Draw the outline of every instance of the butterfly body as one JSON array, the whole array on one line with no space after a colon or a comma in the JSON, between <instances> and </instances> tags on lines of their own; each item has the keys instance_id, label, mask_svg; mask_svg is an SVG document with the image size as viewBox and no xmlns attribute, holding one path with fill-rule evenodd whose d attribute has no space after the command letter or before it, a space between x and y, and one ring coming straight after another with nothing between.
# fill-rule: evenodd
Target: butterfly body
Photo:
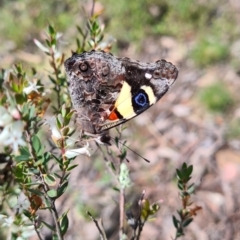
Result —
<instances>
[{"instance_id":1,"label":"butterfly body","mask_svg":"<svg viewBox=\"0 0 240 240\"><path fill-rule=\"evenodd\" d=\"M154 63L144 63L126 58L118 58L109 53L94 51L75 54L64 62L67 75L71 99L78 116L78 122L84 131L94 134L98 134L127 121L143 112L159 100L168 90L177 78L178 72L177 68L172 64L164 60L160 60Z\"/></svg>"}]
</instances>

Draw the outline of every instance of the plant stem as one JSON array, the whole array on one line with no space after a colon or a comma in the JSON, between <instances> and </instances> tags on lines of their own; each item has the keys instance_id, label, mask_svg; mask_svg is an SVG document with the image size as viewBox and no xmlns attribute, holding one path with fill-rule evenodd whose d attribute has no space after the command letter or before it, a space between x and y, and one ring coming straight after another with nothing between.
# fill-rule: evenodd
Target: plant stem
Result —
<instances>
[{"instance_id":1,"label":"plant stem","mask_svg":"<svg viewBox=\"0 0 240 240\"><path fill-rule=\"evenodd\" d=\"M38 236L39 240L43 240L43 237L42 237L40 232L37 226L37 222L35 218L33 219L34 223L34 228Z\"/></svg>"},{"instance_id":2,"label":"plant stem","mask_svg":"<svg viewBox=\"0 0 240 240\"><path fill-rule=\"evenodd\" d=\"M122 237L124 233L124 208L125 200L124 195L125 189L121 187L120 190L119 203L120 217L119 222L120 220L119 227L119 239L122 239Z\"/></svg>"},{"instance_id":3,"label":"plant stem","mask_svg":"<svg viewBox=\"0 0 240 240\"><path fill-rule=\"evenodd\" d=\"M61 106L60 97L60 92L61 90L59 84L59 77L58 70L56 66L54 52L52 48L51 49L51 54L52 62L52 66L54 70L54 72L56 79L56 86L55 84L56 89L55 89L57 96L57 104L59 110Z\"/></svg>"},{"instance_id":4,"label":"plant stem","mask_svg":"<svg viewBox=\"0 0 240 240\"><path fill-rule=\"evenodd\" d=\"M39 165L39 169L41 181L42 182L45 195L45 197L49 202L51 205L50 211L51 211L53 219L55 224L56 230L58 237L59 240L63 240L63 237L61 232L60 225L58 219L58 213L55 206L55 200L51 199L48 195L47 192L50 190L47 184L45 183L43 175L42 169ZM28 145L29 149L29 153L30 153L32 158L34 162L37 162L37 157L32 146L31 138L31 134L29 129L27 129L26 134L26 138Z\"/></svg>"}]
</instances>

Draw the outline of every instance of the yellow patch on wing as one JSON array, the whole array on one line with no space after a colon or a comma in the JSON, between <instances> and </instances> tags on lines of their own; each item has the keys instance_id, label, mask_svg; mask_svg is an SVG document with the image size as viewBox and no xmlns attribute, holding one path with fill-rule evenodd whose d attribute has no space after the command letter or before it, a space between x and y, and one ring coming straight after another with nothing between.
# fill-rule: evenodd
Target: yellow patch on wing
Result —
<instances>
[{"instance_id":1,"label":"yellow patch on wing","mask_svg":"<svg viewBox=\"0 0 240 240\"><path fill-rule=\"evenodd\" d=\"M136 115L132 106L132 101L131 86L126 82L124 82L122 87L118 98L115 104L115 107L119 113L124 117L122 118L127 118L125 119L131 118Z\"/></svg>"},{"instance_id":2,"label":"yellow patch on wing","mask_svg":"<svg viewBox=\"0 0 240 240\"><path fill-rule=\"evenodd\" d=\"M154 94L152 87L144 85L144 86L141 87L141 89L143 89L148 96L149 101L149 105L151 105L155 103L156 103L157 99L155 95Z\"/></svg>"}]
</instances>

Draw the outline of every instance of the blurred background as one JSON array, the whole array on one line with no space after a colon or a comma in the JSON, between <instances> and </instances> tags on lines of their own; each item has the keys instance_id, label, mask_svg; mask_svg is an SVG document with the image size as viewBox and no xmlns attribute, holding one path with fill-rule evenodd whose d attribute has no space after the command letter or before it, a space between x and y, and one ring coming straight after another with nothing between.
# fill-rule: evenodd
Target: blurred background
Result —
<instances>
[{"instance_id":1,"label":"blurred background","mask_svg":"<svg viewBox=\"0 0 240 240\"><path fill-rule=\"evenodd\" d=\"M147 196L154 202L163 201L154 221L146 223L142 235L142 239L169 239L176 234L172 221L172 216L180 206L175 176L175 171L185 162L194 166L193 179L197 186L193 201L203 209L189 226L183 239L217 239L240 239L240 126L240 0L145 0L131 1L99 0L95 6L95 13L100 15L101 24L105 27L105 43L114 40L112 54L119 56L124 56L146 62L152 62L162 58L175 64L179 70L179 76L174 86L156 105L133 120L126 123L127 129L123 131L123 137L131 148L151 161L147 163L128 150L128 154L130 174L133 185L126 192L126 201L131 202L137 199L144 188ZM92 7L92 1L68 0L63 1L57 0L0 0L0 56L1 68L10 68L14 63L22 62L26 69L36 68L46 76L49 68L47 58L33 43L34 37L43 42L48 23L54 24L55 28L63 34L61 41L61 49L68 58L76 47L77 25L84 26ZM71 208L69 213L70 225L67 239L98 239L98 232L94 224L85 213L88 209L95 217L101 217L110 239L117 239L119 211L118 202L118 193L113 190L114 181L106 168L100 152L96 151L91 158L79 158L76 162L80 164L73 172L68 192L58 203L63 212ZM112 129L112 136L116 131Z\"/></svg>"}]
</instances>

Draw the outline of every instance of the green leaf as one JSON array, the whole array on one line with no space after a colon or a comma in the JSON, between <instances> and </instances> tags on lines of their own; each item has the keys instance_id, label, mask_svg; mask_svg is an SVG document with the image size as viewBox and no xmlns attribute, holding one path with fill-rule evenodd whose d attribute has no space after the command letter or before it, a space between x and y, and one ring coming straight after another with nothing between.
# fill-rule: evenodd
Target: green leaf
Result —
<instances>
[{"instance_id":1,"label":"green leaf","mask_svg":"<svg viewBox=\"0 0 240 240\"><path fill-rule=\"evenodd\" d=\"M27 98L21 94L16 94L15 97L17 104L24 104L22 103L26 102L26 100Z\"/></svg>"},{"instance_id":2,"label":"green leaf","mask_svg":"<svg viewBox=\"0 0 240 240\"><path fill-rule=\"evenodd\" d=\"M114 190L118 192L120 192L120 189L116 187L113 187L113 191Z\"/></svg>"},{"instance_id":3,"label":"green leaf","mask_svg":"<svg viewBox=\"0 0 240 240\"><path fill-rule=\"evenodd\" d=\"M27 210L23 209L23 214L31 220L32 218L32 217L31 213Z\"/></svg>"},{"instance_id":4,"label":"green leaf","mask_svg":"<svg viewBox=\"0 0 240 240\"><path fill-rule=\"evenodd\" d=\"M195 185L193 184L192 184L188 187L187 192L190 194L194 193L195 189Z\"/></svg>"},{"instance_id":5,"label":"green leaf","mask_svg":"<svg viewBox=\"0 0 240 240\"><path fill-rule=\"evenodd\" d=\"M17 162L26 161L30 160L31 156L29 152L28 148L24 147L21 147L20 150L20 155L15 157L15 159Z\"/></svg>"},{"instance_id":6,"label":"green leaf","mask_svg":"<svg viewBox=\"0 0 240 240\"><path fill-rule=\"evenodd\" d=\"M45 204L44 204L46 208L47 209L51 209L51 201L50 203L49 199L45 198L44 201Z\"/></svg>"},{"instance_id":7,"label":"green leaf","mask_svg":"<svg viewBox=\"0 0 240 240\"><path fill-rule=\"evenodd\" d=\"M184 188L183 184L179 183L178 182L178 187L181 191L185 189Z\"/></svg>"},{"instance_id":8,"label":"green leaf","mask_svg":"<svg viewBox=\"0 0 240 240\"><path fill-rule=\"evenodd\" d=\"M77 37L76 41L78 49L81 47L81 44L79 39Z\"/></svg>"},{"instance_id":9,"label":"green leaf","mask_svg":"<svg viewBox=\"0 0 240 240\"><path fill-rule=\"evenodd\" d=\"M184 226L182 227L187 227L193 220L193 218L188 218L184 220L182 225Z\"/></svg>"},{"instance_id":10,"label":"green leaf","mask_svg":"<svg viewBox=\"0 0 240 240\"><path fill-rule=\"evenodd\" d=\"M80 26L76 26L78 30L78 31L83 37L85 34L83 32L82 28Z\"/></svg>"},{"instance_id":11,"label":"green leaf","mask_svg":"<svg viewBox=\"0 0 240 240\"><path fill-rule=\"evenodd\" d=\"M51 76L50 75L48 76L50 80L53 84L56 84L57 83L55 79Z\"/></svg>"},{"instance_id":12,"label":"green leaf","mask_svg":"<svg viewBox=\"0 0 240 240\"><path fill-rule=\"evenodd\" d=\"M50 35L54 35L55 34L55 30L49 23L48 28L48 32Z\"/></svg>"},{"instance_id":13,"label":"green leaf","mask_svg":"<svg viewBox=\"0 0 240 240\"><path fill-rule=\"evenodd\" d=\"M28 168L26 168L26 172L25 175L30 175L30 176L34 175L38 175L39 173L39 169L38 168L30 167Z\"/></svg>"},{"instance_id":14,"label":"green leaf","mask_svg":"<svg viewBox=\"0 0 240 240\"><path fill-rule=\"evenodd\" d=\"M178 226L180 221L173 215L172 217L173 223L176 229L178 229Z\"/></svg>"},{"instance_id":15,"label":"green leaf","mask_svg":"<svg viewBox=\"0 0 240 240\"><path fill-rule=\"evenodd\" d=\"M67 171L70 171L79 165L77 164L73 165L70 165L67 169Z\"/></svg>"},{"instance_id":16,"label":"green leaf","mask_svg":"<svg viewBox=\"0 0 240 240\"><path fill-rule=\"evenodd\" d=\"M61 132L63 136L67 136L70 130L71 129L67 126L65 126L65 127L61 129ZM64 122L65 122L65 121L64 120Z\"/></svg>"},{"instance_id":17,"label":"green leaf","mask_svg":"<svg viewBox=\"0 0 240 240\"><path fill-rule=\"evenodd\" d=\"M68 181L66 181L59 187L58 192L58 197L60 197L66 190L68 186Z\"/></svg>"},{"instance_id":18,"label":"green leaf","mask_svg":"<svg viewBox=\"0 0 240 240\"><path fill-rule=\"evenodd\" d=\"M65 216L63 216L61 221L60 222L61 231L62 235L66 235L65 234L68 228L69 224L68 217L67 218L67 214L67 213L63 215Z\"/></svg>"},{"instance_id":19,"label":"green leaf","mask_svg":"<svg viewBox=\"0 0 240 240\"><path fill-rule=\"evenodd\" d=\"M52 46L56 45L56 39L54 39L56 38L52 39L51 44Z\"/></svg>"},{"instance_id":20,"label":"green leaf","mask_svg":"<svg viewBox=\"0 0 240 240\"><path fill-rule=\"evenodd\" d=\"M61 157L60 159L53 154L52 155L52 156L57 163L61 166L62 166L62 162L63 162Z\"/></svg>"},{"instance_id":21,"label":"green leaf","mask_svg":"<svg viewBox=\"0 0 240 240\"><path fill-rule=\"evenodd\" d=\"M31 107L30 105L29 114L29 120L33 120L36 116L36 110L34 105L32 105Z\"/></svg>"},{"instance_id":22,"label":"green leaf","mask_svg":"<svg viewBox=\"0 0 240 240\"><path fill-rule=\"evenodd\" d=\"M37 135L35 135L32 137L32 141L33 147L36 153L40 153L39 152L41 149L41 142Z\"/></svg>"},{"instance_id":23,"label":"green leaf","mask_svg":"<svg viewBox=\"0 0 240 240\"><path fill-rule=\"evenodd\" d=\"M148 213L146 214L149 215L150 209L150 203L148 199L146 199L145 198L144 203L142 210L144 210Z\"/></svg>"},{"instance_id":24,"label":"green leaf","mask_svg":"<svg viewBox=\"0 0 240 240\"><path fill-rule=\"evenodd\" d=\"M144 220L145 221L146 221L149 215L147 210L146 209L142 209L141 211L141 215Z\"/></svg>"},{"instance_id":25,"label":"green leaf","mask_svg":"<svg viewBox=\"0 0 240 240\"><path fill-rule=\"evenodd\" d=\"M124 160L126 158L127 152L126 148L123 148L121 153L118 157L122 160Z\"/></svg>"},{"instance_id":26,"label":"green leaf","mask_svg":"<svg viewBox=\"0 0 240 240\"><path fill-rule=\"evenodd\" d=\"M155 203L151 205L151 215L155 214L160 208L161 207L157 204Z\"/></svg>"},{"instance_id":27,"label":"green leaf","mask_svg":"<svg viewBox=\"0 0 240 240\"><path fill-rule=\"evenodd\" d=\"M47 47L51 47L51 44L49 40L47 39L45 40L47 45L49 46Z\"/></svg>"},{"instance_id":28,"label":"green leaf","mask_svg":"<svg viewBox=\"0 0 240 240\"><path fill-rule=\"evenodd\" d=\"M34 163L34 167L36 167L43 164L44 162L44 158L42 158L40 159Z\"/></svg>"},{"instance_id":29,"label":"green leaf","mask_svg":"<svg viewBox=\"0 0 240 240\"><path fill-rule=\"evenodd\" d=\"M50 159L51 161L51 153L49 152L45 152L43 155L44 160L44 164L46 164Z\"/></svg>"},{"instance_id":30,"label":"green leaf","mask_svg":"<svg viewBox=\"0 0 240 240\"><path fill-rule=\"evenodd\" d=\"M190 165L187 169L188 178L192 173L193 169L193 165Z\"/></svg>"},{"instance_id":31,"label":"green leaf","mask_svg":"<svg viewBox=\"0 0 240 240\"><path fill-rule=\"evenodd\" d=\"M187 168L187 164L184 162L182 165L182 170L188 169Z\"/></svg>"},{"instance_id":32,"label":"green leaf","mask_svg":"<svg viewBox=\"0 0 240 240\"><path fill-rule=\"evenodd\" d=\"M28 189L28 191L35 194L39 196L43 196L44 195L41 191L34 189Z\"/></svg>"},{"instance_id":33,"label":"green leaf","mask_svg":"<svg viewBox=\"0 0 240 240\"><path fill-rule=\"evenodd\" d=\"M52 240L59 240L59 239L56 233L54 233L52 237Z\"/></svg>"},{"instance_id":34,"label":"green leaf","mask_svg":"<svg viewBox=\"0 0 240 240\"><path fill-rule=\"evenodd\" d=\"M67 173L62 180L62 182L67 181L69 177L70 173Z\"/></svg>"},{"instance_id":35,"label":"green leaf","mask_svg":"<svg viewBox=\"0 0 240 240\"><path fill-rule=\"evenodd\" d=\"M61 179L63 177L59 175L60 174L54 173L53 173L57 178Z\"/></svg>"},{"instance_id":36,"label":"green leaf","mask_svg":"<svg viewBox=\"0 0 240 240\"><path fill-rule=\"evenodd\" d=\"M98 42L97 40L98 43L102 42L104 35L102 33L99 37Z\"/></svg>"},{"instance_id":37,"label":"green leaf","mask_svg":"<svg viewBox=\"0 0 240 240\"><path fill-rule=\"evenodd\" d=\"M24 184L25 187L34 186L40 186L41 183L39 182L32 182Z\"/></svg>"},{"instance_id":38,"label":"green leaf","mask_svg":"<svg viewBox=\"0 0 240 240\"><path fill-rule=\"evenodd\" d=\"M47 191L48 196L52 198L56 198L58 195L56 190L52 189L52 190Z\"/></svg>"},{"instance_id":39,"label":"green leaf","mask_svg":"<svg viewBox=\"0 0 240 240\"><path fill-rule=\"evenodd\" d=\"M54 232L55 231L55 227L50 225L51 224L46 223L45 221L41 220L42 221L40 222L52 231Z\"/></svg>"},{"instance_id":40,"label":"green leaf","mask_svg":"<svg viewBox=\"0 0 240 240\"><path fill-rule=\"evenodd\" d=\"M63 119L61 115L59 113L56 119L58 129L61 129L63 126Z\"/></svg>"},{"instance_id":41,"label":"green leaf","mask_svg":"<svg viewBox=\"0 0 240 240\"><path fill-rule=\"evenodd\" d=\"M64 120L65 125L68 125L71 119L71 118L74 113L74 111L69 111L71 112L68 112Z\"/></svg>"},{"instance_id":42,"label":"green leaf","mask_svg":"<svg viewBox=\"0 0 240 240\"><path fill-rule=\"evenodd\" d=\"M20 156L16 156L15 159L18 163L19 162L28 161L29 160L29 156L25 155L18 155Z\"/></svg>"},{"instance_id":43,"label":"green leaf","mask_svg":"<svg viewBox=\"0 0 240 240\"><path fill-rule=\"evenodd\" d=\"M115 166L113 162L110 162L110 166L113 171L116 172L116 170Z\"/></svg>"},{"instance_id":44,"label":"green leaf","mask_svg":"<svg viewBox=\"0 0 240 240\"><path fill-rule=\"evenodd\" d=\"M66 105L64 104L61 109L61 113L64 119L66 117L66 113L67 113L66 109Z\"/></svg>"},{"instance_id":45,"label":"green leaf","mask_svg":"<svg viewBox=\"0 0 240 240\"><path fill-rule=\"evenodd\" d=\"M176 173L178 178L181 179L183 178L181 171L178 169L176 169Z\"/></svg>"},{"instance_id":46,"label":"green leaf","mask_svg":"<svg viewBox=\"0 0 240 240\"><path fill-rule=\"evenodd\" d=\"M56 180L54 176L54 175L49 174L45 174L44 177L45 182L50 186L55 186L56 184Z\"/></svg>"},{"instance_id":47,"label":"green leaf","mask_svg":"<svg viewBox=\"0 0 240 240\"><path fill-rule=\"evenodd\" d=\"M177 234L176 233L177 238L183 236L184 234L182 228L180 229L178 229Z\"/></svg>"}]
</instances>

